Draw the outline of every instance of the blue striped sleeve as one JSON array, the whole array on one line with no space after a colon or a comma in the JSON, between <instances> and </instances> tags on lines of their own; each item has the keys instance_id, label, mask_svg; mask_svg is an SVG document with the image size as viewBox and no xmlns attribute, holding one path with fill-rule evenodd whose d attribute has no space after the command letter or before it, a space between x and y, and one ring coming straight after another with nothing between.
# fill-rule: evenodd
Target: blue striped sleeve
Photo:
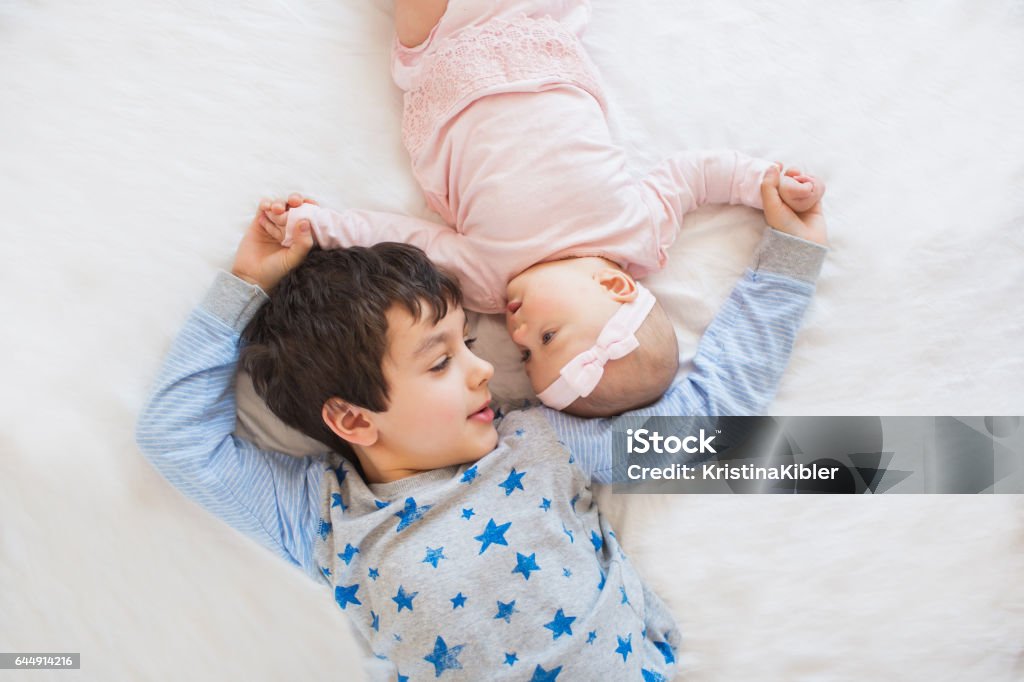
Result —
<instances>
[{"instance_id":1,"label":"blue striped sleeve","mask_svg":"<svg viewBox=\"0 0 1024 682\"><path fill-rule=\"evenodd\" d=\"M143 454L171 484L212 513L319 580L321 575L313 559L313 536L319 514L319 488L325 465L322 457L299 458L259 448L233 435L236 421L234 378L237 365L241 330L266 296L260 291L222 272L202 305L193 312L176 339L164 363L151 397L137 421L136 440Z\"/></svg>"},{"instance_id":2,"label":"blue striped sleeve","mask_svg":"<svg viewBox=\"0 0 1024 682\"><path fill-rule=\"evenodd\" d=\"M802 320L814 293L814 283L826 251L823 247L769 230L758 252L755 269L748 268L699 342L691 372L673 385L658 402L613 418L585 419L541 407L562 441L568 446L576 461L596 482L607 483L612 480L613 458L613 433L623 422L637 417L762 415L775 396Z\"/></svg>"}]
</instances>

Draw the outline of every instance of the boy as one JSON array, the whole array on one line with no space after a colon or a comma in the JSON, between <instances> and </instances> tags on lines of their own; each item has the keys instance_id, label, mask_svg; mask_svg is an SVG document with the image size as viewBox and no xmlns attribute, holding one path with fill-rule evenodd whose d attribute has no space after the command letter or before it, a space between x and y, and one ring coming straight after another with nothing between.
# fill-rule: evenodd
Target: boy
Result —
<instances>
[{"instance_id":1,"label":"boy","mask_svg":"<svg viewBox=\"0 0 1024 682\"><path fill-rule=\"evenodd\" d=\"M255 220L240 246L231 275L222 273L175 343L152 400L139 419L138 441L144 453L172 483L215 513L331 587L337 605L348 613L374 655L374 679L591 679L610 672L617 679L665 680L674 674L679 635L669 611L643 584L593 503L589 482L610 480L611 420L583 420L542 407L510 413L494 428L487 387L493 369L469 350L457 282L434 268L416 248L397 244L315 253L296 268L313 246L308 224L302 223L292 247L281 247ZM770 169L761 188L770 229L758 251L756 269L746 273L703 338L691 373L654 405L628 414L729 414L762 412L773 395L824 256L825 228L819 205L802 214L794 214L778 198L779 171ZM283 421L331 445L337 451L304 460L262 450L233 436L235 405L231 388L243 327L248 341L244 362L262 396Z\"/></svg>"}]
</instances>

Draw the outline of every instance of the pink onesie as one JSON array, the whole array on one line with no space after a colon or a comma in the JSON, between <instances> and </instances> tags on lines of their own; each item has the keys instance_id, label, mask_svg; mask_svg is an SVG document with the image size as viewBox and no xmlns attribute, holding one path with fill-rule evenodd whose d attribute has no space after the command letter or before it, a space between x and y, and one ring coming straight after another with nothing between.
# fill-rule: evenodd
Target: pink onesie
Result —
<instances>
[{"instance_id":1,"label":"pink onesie","mask_svg":"<svg viewBox=\"0 0 1024 682\"><path fill-rule=\"evenodd\" d=\"M368 245L384 241L406 242L422 248L434 261L459 275L468 309L489 313L504 311L507 281L536 263L576 256L602 256L639 278L661 268L686 212L706 203L729 203L761 208L760 181L769 163L732 152L681 153L666 160L642 179L627 173L625 152L610 139L604 97L598 75L579 39L591 12L586 0L449 0L447 11L424 43L412 49L395 42L392 67L394 81L404 90L403 139L429 206L441 215L446 225L395 214L355 210L336 212L308 205L290 211L289 232L300 217L310 218L318 243L324 248Z\"/></svg>"}]
</instances>

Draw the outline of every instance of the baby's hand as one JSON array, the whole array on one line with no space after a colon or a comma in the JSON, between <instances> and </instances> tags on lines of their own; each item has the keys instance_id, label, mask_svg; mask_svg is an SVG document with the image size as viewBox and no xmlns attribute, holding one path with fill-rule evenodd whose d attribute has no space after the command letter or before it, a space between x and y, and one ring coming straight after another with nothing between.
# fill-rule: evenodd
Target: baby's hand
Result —
<instances>
[{"instance_id":1,"label":"baby's hand","mask_svg":"<svg viewBox=\"0 0 1024 682\"><path fill-rule=\"evenodd\" d=\"M284 246L290 246L292 240L286 229L288 221L288 211L306 203L317 205L317 202L298 193L292 193L285 201L277 200L263 199L260 204L260 224L269 235Z\"/></svg>"},{"instance_id":2,"label":"baby's hand","mask_svg":"<svg viewBox=\"0 0 1024 682\"><path fill-rule=\"evenodd\" d=\"M784 203L796 213L801 213L808 210L819 202L825 193L825 185L823 181L812 176L802 174L800 170L795 168L789 168L780 179L779 190L779 195ZM781 170L783 164L777 164Z\"/></svg>"}]
</instances>

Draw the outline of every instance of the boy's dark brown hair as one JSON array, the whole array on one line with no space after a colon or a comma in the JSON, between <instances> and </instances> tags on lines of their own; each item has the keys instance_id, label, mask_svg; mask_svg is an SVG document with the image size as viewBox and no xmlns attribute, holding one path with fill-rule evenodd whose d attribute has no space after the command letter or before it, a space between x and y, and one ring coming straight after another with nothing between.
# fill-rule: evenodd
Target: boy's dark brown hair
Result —
<instances>
[{"instance_id":1,"label":"boy's dark brown hair","mask_svg":"<svg viewBox=\"0 0 1024 682\"><path fill-rule=\"evenodd\" d=\"M245 344L241 354L241 366L251 377L257 393L284 423L350 457L350 447L323 422L322 407L333 396L378 413L388 409L388 388L381 365L388 346L386 313L393 305L401 306L419 321L428 313L434 325L447 315L449 308L462 305L461 290L456 279L435 266L419 248L404 244L387 242L368 247L313 251L269 292L269 301L256 314L241 334Z\"/></svg>"}]
</instances>

